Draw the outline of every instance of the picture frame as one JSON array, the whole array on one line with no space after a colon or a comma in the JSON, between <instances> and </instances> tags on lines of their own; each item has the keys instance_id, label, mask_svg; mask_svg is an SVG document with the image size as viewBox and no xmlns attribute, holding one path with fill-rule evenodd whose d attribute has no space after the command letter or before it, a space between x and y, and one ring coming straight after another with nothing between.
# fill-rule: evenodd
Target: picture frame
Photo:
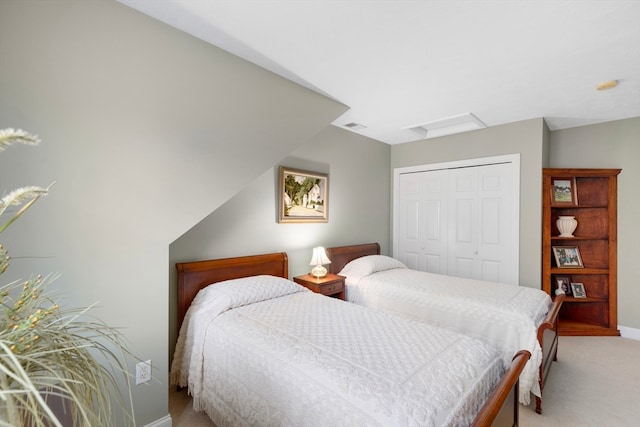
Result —
<instances>
[{"instance_id":1,"label":"picture frame","mask_svg":"<svg viewBox=\"0 0 640 427\"><path fill-rule=\"evenodd\" d=\"M562 289L565 295L570 296L572 296L571 280L571 276L554 276L556 289Z\"/></svg>"},{"instance_id":2,"label":"picture frame","mask_svg":"<svg viewBox=\"0 0 640 427\"><path fill-rule=\"evenodd\" d=\"M552 187L551 191L552 203L555 205L572 205L570 206L578 205L577 197L576 184L575 178L571 179L553 179Z\"/></svg>"},{"instance_id":3,"label":"picture frame","mask_svg":"<svg viewBox=\"0 0 640 427\"><path fill-rule=\"evenodd\" d=\"M585 298L587 297L585 289L583 283L571 283L571 287L574 299L575 298Z\"/></svg>"},{"instance_id":4,"label":"picture frame","mask_svg":"<svg viewBox=\"0 0 640 427\"><path fill-rule=\"evenodd\" d=\"M278 223L319 223L328 222L328 198L329 178L328 174L308 171L280 166L278 176L277 198L278 202Z\"/></svg>"},{"instance_id":5,"label":"picture frame","mask_svg":"<svg viewBox=\"0 0 640 427\"><path fill-rule=\"evenodd\" d=\"M557 268L584 268L584 266L580 254L578 246L552 246Z\"/></svg>"}]
</instances>

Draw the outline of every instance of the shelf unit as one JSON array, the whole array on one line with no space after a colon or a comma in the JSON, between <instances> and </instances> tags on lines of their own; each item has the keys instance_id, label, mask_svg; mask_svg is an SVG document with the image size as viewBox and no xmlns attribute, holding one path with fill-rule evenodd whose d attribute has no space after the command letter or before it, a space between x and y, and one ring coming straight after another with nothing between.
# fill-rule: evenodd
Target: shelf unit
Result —
<instances>
[{"instance_id":1,"label":"shelf unit","mask_svg":"<svg viewBox=\"0 0 640 427\"><path fill-rule=\"evenodd\" d=\"M586 298L566 297L559 315L559 335L613 336L620 335L617 325L617 177L622 169L569 169L547 168L543 170L542 261L542 289L555 298L556 277L570 276L571 282L584 284ZM553 251L554 246L578 247L583 267L559 268L556 263ZM572 184L572 202L555 202L553 187L556 180L569 180ZM560 237L556 222L559 216L574 216L578 224L573 237Z\"/></svg>"}]
</instances>

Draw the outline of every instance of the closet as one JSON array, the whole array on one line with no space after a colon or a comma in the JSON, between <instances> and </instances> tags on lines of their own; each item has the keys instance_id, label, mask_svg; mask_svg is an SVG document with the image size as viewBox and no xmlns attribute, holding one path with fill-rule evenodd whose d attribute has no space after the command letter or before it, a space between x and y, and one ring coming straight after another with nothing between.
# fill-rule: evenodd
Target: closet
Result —
<instances>
[{"instance_id":1,"label":"closet","mask_svg":"<svg viewBox=\"0 0 640 427\"><path fill-rule=\"evenodd\" d=\"M434 273L514 284L518 284L519 212L519 155L513 155L396 169L394 175L394 223L393 256L411 268Z\"/></svg>"}]
</instances>

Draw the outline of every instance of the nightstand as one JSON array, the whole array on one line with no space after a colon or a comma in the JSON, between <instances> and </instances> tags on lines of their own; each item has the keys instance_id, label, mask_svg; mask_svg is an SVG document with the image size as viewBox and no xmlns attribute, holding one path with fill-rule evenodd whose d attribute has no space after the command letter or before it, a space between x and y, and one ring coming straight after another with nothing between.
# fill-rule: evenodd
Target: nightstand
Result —
<instances>
[{"instance_id":1,"label":"nightstand","mask_svg":"<svg viewBox=\"0 0 640 427\"><path fill-rule=\"evenodd\" d=\"M309 274L301 276L294 277L295 282L309 289L314 292L344 300L345 292L345 277L338 275L329 273L325 277L317 278Z\"/></svg>"}]
</instances>

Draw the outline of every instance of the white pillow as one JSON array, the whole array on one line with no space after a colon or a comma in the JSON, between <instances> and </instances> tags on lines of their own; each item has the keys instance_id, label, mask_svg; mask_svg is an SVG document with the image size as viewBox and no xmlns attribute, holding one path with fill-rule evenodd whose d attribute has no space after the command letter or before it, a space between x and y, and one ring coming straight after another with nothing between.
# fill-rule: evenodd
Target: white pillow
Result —
<instances>
[{"instance_id":1,"label":"white pillow","mask_svg":"<svg viewBox=\"0 0 640 427\"><path fill-rule=\"evenodd\" d=\"M208 286L199 292L199 294L204 294L200 297L208 300L225 296L228 300L231 308L245 305L308 290L306 288L290 280L280 277L268 275L258 275L219 282Z\"/></svg>"},{"instance_id":2,"label":"white pillow","mask_svg":"<svg viewBox=\"0 0 640 427\"><path fill-rule=\"evenodd\" d=\"M339 274L348 277L363 277L376 272L392 269L402 268L406 269L407 266L394 258L382 255L370 255L355 259L346 264Z\"/></svg>"}]
</instances>

